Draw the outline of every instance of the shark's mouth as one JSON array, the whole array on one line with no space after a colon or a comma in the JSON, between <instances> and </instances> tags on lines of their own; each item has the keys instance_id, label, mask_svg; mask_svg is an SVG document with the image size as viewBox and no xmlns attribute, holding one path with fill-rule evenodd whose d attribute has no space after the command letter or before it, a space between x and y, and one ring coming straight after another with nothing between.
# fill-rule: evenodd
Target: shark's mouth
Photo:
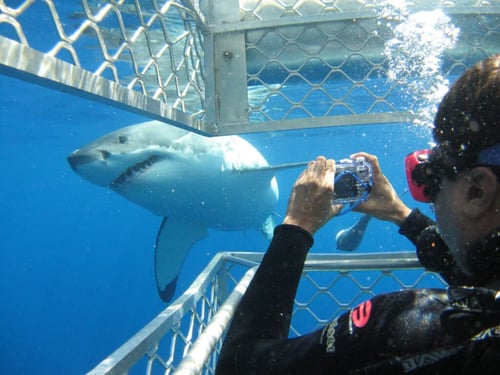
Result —
<instances>
[{"instance_id":1,"label":"shark's mouth","mask_svg":"<svg viewBox=\"0 0 500 375\"><path fill-rule=\"evenodd\" d=\"M115 191L121 190L124 186L128 184L149 170L160 158L159 156L153 155L146 159L128 168L120 175L110 184L110 188Z\"/></svg>"}]
</instances>

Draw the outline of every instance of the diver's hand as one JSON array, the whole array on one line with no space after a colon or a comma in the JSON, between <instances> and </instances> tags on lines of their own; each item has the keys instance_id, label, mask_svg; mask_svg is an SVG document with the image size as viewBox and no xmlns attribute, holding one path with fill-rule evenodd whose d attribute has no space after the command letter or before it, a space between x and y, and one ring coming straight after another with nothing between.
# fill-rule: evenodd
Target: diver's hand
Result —
<instances>
[{"instance_id":1,"label":"diver's hand","mask_svg":"<svg viewBox=\"0 0 500 375\"><path fill-rule=\"evenodd\" d=\"M289 198L287 210L283 223L297 225L313 234L341 210L342 205L332 205L332 199L334 186L335 164L334 160L319 156L315 161L311 161L305 171L299 176L294 185Z\"/></svg>"},{"instance_id":2,"label":"diver's hand","mask_svg":"<svg viewBox=\"0 0 500 375\"><path fill-rule=\"evenodd\" d=\"M400 226L412 211L402 201L387 178L382 172L377 157L363 152L352 154L350 158L364 157L367 162L371 164L372 170L373 186L369 197L366 201L359 204L354 210L374 216L381 220L390 221Z\"/></svg>"}]
</instances>

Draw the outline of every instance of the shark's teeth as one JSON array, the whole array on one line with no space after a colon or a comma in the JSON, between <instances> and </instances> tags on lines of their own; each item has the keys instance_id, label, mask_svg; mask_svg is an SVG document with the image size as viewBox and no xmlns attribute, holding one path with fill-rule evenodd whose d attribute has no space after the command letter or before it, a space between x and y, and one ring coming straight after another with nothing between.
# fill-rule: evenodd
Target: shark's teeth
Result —
<instances>
[{"instance_id":1,"label":"shark's teeth","mask_svg":"<svg viewBox=\"0 0 500 375\"><path fill-rule=\"evenodd\" d=\"M160 157L153 155L148 158L128 168L119 176L114 180L110 186L111 189L115 190L120 190L121 187L127 184L144 173L156 163Z\"/></svg>"}]
</instances>

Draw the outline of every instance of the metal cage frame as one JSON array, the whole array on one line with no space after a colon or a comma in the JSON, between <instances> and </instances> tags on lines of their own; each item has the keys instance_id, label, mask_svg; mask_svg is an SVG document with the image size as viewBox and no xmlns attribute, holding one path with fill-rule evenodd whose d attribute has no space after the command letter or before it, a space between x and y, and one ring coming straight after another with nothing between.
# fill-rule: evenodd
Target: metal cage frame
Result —
<instances>
[{"instance_id":1,"label":"metal cage frame","mask_svg":"<svg viewBox=\"0 0 500 375\"><path fill-rule=\"evenodd\" d=\"M225 252L217 254L189 288L176 300L134 336L89 372L89 375L106 374L142 373L149 374L159 373L180 375L213 374L224 334L239 302L246 290L262 257L263 253L241 252ZM445 287L445 283L439 275L423 270L414 252L398 252L394 253L328 254L308 254L295 303L290 335L295 336L320 327L346 310L382 291L424 287ZM316 308L320 303L328 313L319 313ZM298 316L307 323L303 325L296 322ZM342 297L346 288L350 292Z\"/></svg>"},{"instance_id":2,"label":"metal cage frame","mask_svg":"<svg viewBox=\"0 0 500 375\"><path fill-rule=\"evenodd\" d=\"M421 93L415 92L408 81L422 79L420 75L393 80L388 79L390 62L384 51L396 36L394 30L409 17L397 9L387 13L388 0L223 0L211 1L189 0L84 0L70 12L57 0L19 0L17 6L8 6L9 0L0 0L0 72L53 88L110 104L160 121L207 135L221 135L291 129L370 124L410 123L420 117ZM474 62L500 51L500 0L413 0L408 4L408 14L439 8L448 15L461 33L458 43L441 55L443 75L459 74ZM298 84L303 85L304 95L297 99L286 89ZM426 49L425 34L415 40L418 49ZM42 13L47 21L41 25L29 19ZM311 109L320 102L323 110ZM376 82L381 78L386 82L382 85ZM47 36L41 42L39 35Z\"/></svg>"}]
</instances>

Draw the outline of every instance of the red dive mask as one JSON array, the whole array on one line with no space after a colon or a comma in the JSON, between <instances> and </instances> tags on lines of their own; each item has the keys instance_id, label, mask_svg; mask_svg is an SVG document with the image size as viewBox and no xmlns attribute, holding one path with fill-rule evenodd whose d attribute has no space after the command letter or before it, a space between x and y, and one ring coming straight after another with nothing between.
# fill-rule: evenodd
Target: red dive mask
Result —
<instances>
[{"instance_id":1,"label":"red dive mask","mask_svg":"<svg viewBox=\"0 0 500 375\"><path fill-rule=\"evenodd\" d=\"M406 156L405 161L405 171L410 193L415 200L427 203L435 201L436 196L441 189L441 182L443 175L451 179L461 171L473 168L481 165L491 167L497 174L500 163L500 144L496 144L479 152L476 157L474 162L468 165L464 164L464 160L456 159L451 158L447 152L441 147L436 147L431 150L421 150L415 151Z\"/></svg>"},{"instance_id":2,"label":"red dive mask","mask_svg":"<svg viewBox=\"0 0 500 375\"><path fill-rule=\"evenodd\" d=\"M431 164L429 160L432 151L428 149L426 150L421 150L415 151L406 156L405 161L405 169L407 181L410 193L415 200L422 202L430 202L430 187L428 183L430 179L425 177L432 176L432 171Z\"/></svg>"}]
</instances>

